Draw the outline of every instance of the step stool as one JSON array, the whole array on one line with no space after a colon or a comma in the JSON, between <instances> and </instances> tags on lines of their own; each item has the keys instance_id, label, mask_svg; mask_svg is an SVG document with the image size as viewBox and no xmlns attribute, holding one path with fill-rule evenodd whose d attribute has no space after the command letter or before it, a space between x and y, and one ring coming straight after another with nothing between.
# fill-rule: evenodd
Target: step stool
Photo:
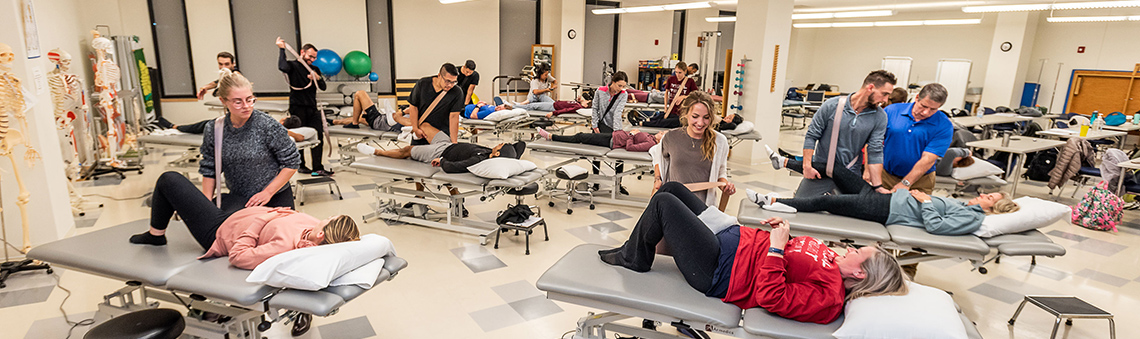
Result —
<instances>
[{"instance_id":1,"label":"step stool","mask_svg":"<svg viewBox=\"0 0 1140 339\"><path fill-rule=\"evenodd\" d=\"M530 255L529 244L530 235L533 231L533 229L541 225L544 231L544 241L549 241L548 228L544 219L541 219L530 226L514 225L504 223L498 224L499 229L495 231L496 235L494 248L498 250L501 233L511 230L515 230L516 236L521 231L525 233L525 254ZM509 205L507 209L520 205L524 205L523 200L523 196L528 195L536 195L539 190L539 183L533 183L523 187L510 189L505 193L515 196L516 200L515 205ZM536 211L536 215L541 218L541 209L537 206L528 206L531 210Z\"/></svg>"},{"instance_id":2,"label":"step stool","mask_svg":"<svg viewBox=\"0 0 1140 339\"><path fill-rule=\"evenodd\" d=\"M1050 338L1055 338L1062 319L1067 317L1066 326L1071 326L1073 318L1096 319L1107 319L1109 323L1110 335L1110 339L1115 339L1115 327L1113 315L1076 297L1068 296L1031 296L1027 295L1021 303L1013 316L1008 322L1010 326L1014 325L1016 319L1028 301L1055 316L1056 318Z\"/></svg>"},{"instance_id":3,"label":"step stool","mask_svg":"<svg viewBox=\"0 0 1140 339\"><path fill-rule=\"evenodd\" d=\"M344 200L338 184L333 178L322 176L321 177L317 177L305 179L300 179L296 181L297 190L296 195L299 201L298 205L303 206L305 201L305 193L304 191L307 186L318 185L329 185L330 194L334 194L333 190L334 186L336 191L335 193L339 200Z\"/></svg>"}]
</instances>

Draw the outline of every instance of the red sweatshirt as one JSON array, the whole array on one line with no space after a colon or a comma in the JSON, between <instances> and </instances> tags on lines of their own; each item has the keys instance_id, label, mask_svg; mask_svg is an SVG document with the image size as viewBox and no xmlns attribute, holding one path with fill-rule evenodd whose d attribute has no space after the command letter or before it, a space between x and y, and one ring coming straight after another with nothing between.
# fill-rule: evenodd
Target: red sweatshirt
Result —
<instances>
[{"instance_id":1,"label":"red sweatshirt","mask_svg":"<svg viewBox=\"0 0 1140 339\"><path fill-rule=\"evenodd\" d=\"M772 313L798 321L825 324L836 320L843 311L845 290L838 266L833 262L838 255L819 240L808 237L794 237L786 244L784 258L767 256L769 245L769 232L752 228L740 227L740 239L732 269L728 292L722 301L732 303L743 309L759 306Z\"/></svg>"},{"instance_id":2,"label":"red sweatshirt","mask_svg":"<svg viewBox=\"0 0 1140 339\"><path fill-rule=\"evenodd\" d=\"M612 131L611 145L613 149L625 149L631 152L646 152L657 143L652 134L644 133L644 132L635 134L622 130Z\"/></svg>"}]
</instances>

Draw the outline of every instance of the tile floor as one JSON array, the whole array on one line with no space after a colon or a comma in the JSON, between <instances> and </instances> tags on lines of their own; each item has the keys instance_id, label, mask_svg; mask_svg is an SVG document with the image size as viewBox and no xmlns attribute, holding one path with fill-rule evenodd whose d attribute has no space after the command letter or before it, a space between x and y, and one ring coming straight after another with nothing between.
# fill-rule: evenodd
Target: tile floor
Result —
<instances>
[{"instance_id":1,"label":"tile floor","mask_svg":"<svg viewBox=\"0 0 1140 339\"><path fill-rule=\"evenodd\" d=\"M581 207L571 216L551 207L544 210L550 229L550 241L533 236L530 256L523 254L523 237L505 232L499 249L479 245L478 238L423 227L372 221L361 224L362 231L389 236L409 265L399 276L348 304L333 316L315 319L309 338L557 338L574 328L576 320L592 309L547 300L533 285L540 275L569 249L584 242L619 246L636 222L640 209L600 204L595 212ZM1042 230L1069 251L1060 258L1038 258L1036 266L1029 265L1029 258L1003 258L1000 264L989 264L986 276L970 270L970 264L961 260L945 259L921 263L915 281L949 291L986 338L1046 338L1053 321L1045 312L1027 307L1014 328L1005 324L1024 294L1072 294L1117 315L1118 338L1140 338L1140 325L1135 310L1140 301L1140 231L1126 227L1118 233L1097 232L1059 222ZM55 275L71 295L53 286L56 279L40 272L16 275L0 293L0 338L65 338L69 329L60 312L60 303L72 322L91 317L102 296L122 286L121 282L70 270L56 269ZM149 217L144 201L164 163L180 154L156 152L142 175L131 173L125 180L111 179L78 185L83 193L106 206L77 220L75 235ZM306 191L308 202L299 209L320 218L336 214L360 215L373 209L372 190L378 180L341 168L335 176L346 197L339 201L320 188ZM765 161L755 166L732 162L732 180L742 188L789 192L798 185L799 177L771 169ZM1106 338L1108 331L1104 321L1080 320L1060 333L1065 338ZM488 220L511 199L501 198L483 203L473 200L469 206L472 217ZM781 147L790 151L800 148L804 130L782 131ZM650 180L630 178L625 184L635 195L649 190ZM1039 185L1024 185L1019 192L1044 197L1047 190ZM560 158L528 154L527 158L543 166ZM1124 219L1134 227L1140 227L1140 212L1128 211ZM273 326L269 337L288 338L287 326ZM81 337L88 327L78 326L71 337ZM735 214L740 193L729 206L729 214ZM1076 200L1065 197L1059 201L1070 204Z\"/></svg>"}]
</instances>

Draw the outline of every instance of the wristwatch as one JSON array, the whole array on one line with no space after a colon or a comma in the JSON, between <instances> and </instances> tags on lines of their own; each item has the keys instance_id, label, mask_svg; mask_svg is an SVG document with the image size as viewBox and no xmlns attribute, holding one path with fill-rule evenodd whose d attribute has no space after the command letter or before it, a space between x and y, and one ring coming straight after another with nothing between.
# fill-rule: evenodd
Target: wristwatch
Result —
<instances>
[{"instance_id":1,"label":"wristwatch","mask_svg":"<svg viewBox=\"0 0 1140 339\"><path fill-rule=\"evenodd\" d=\"M907 187L909 187L913 184L908 180L906 179L902 179L900 183L903 185Z\"/></svg>"}]
</instances>

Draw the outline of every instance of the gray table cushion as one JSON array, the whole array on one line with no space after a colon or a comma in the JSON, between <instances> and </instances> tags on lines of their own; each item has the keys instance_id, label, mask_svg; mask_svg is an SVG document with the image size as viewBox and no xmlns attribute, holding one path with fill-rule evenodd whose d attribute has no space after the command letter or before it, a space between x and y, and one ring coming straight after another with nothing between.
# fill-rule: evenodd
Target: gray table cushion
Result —
<instances>
[{"instance_id":1,"label":"gray table cushion","mask_svg":"<svg viewBox=\"0 0 1140 339\"><path fill-rule=\"evenodd\" d=\"M402 258L393 256L385 257L384 268L374 283L373 288L389 279L394 275L407 266L407 261ZM320 291L334 294L346 301L350 301L361 295L368 290L353 285L349 286L330 286ZM304 293L309 291L304 291L288 290L291 292Z\"/></svg>"},{"instance_id":2,"label":"gray table cushion","mask_svg":"<svg viewBox=\"0 0 1140 339\"><path fill-rule=\"evenodd\" d=\"M656 134L660 132L667 131L674 129L674 128L651 127L641 126L634 126L630 128L632 129L636 129L649 134Z\"/></svg>"},{"instance_id":3,"label":"gray table cushion","mask_svg":"<svg viewBox=\"0 0 1140 339\"><path fill-rule=\"evenodd\" d=\"M164 246L138 245L130 244L128 240L131 235L143 232L149 229L149 219L143 219L59 240L34 247L27 255L28 258L44 261L59 266L119 280L138 281L150 286L162 287L166 285L169 279L188 267L199 264L196 258L206 252L197 243L183 224L178 221L171 221L167 233L168 244Z\"/></svg>"},{"instance_id":4,"label":"gray table cushion","mask_svg":"<svg viewBox=\"0 0 1140 339\"><path fill-rule=\"evenodd\" d=\"M546 271L536 283L538 289L548 292L548 296L557 300L556 295L563 295L631 308L691 321L705 322L731 328L739 327L741 311L738 307L704 295L688 285L671 258L658 255L650 272L640 273L603 263L599 258L597 251L608 247L590 244L576 246Z\"/></svg>"},{"instance_id":5,"label":"gray table cushion","mask_svg":"<svg viewBox=\"0 0 1140 339\"><path fill-rule=\"evenodd\" d=\"M354 129L346 128L340 125L330 126L329 125L328 130L330 137L344 137L367 138L383 139L386 138L396 138L399 134L395 132L388 132L372 129L367 126L360 125L359 128Z\"/></svg>"},{"instance_id":6,"label":"gray table cushion","mask_svg":"<svg viewBox=\"0 0 1140 339\"><path fill-rule=\"evenodd\" d=\"M1045 256L1049 257L1062 256L1066 254L1066 249L1061 245L1053 243L1038 243L1008 243L997 246L997 249L1000 254L1008 256Z\"/></svg>"},{"instance_id":7,"label":"gray table cushion","mask_svg":"<svg viewBox=\"0 0 1140 339\"><path fill-rule=\"evenodd\" d=\"M888 225L887 229L894 243L907 248L916 249L921 249L926 251L935 253L939 250L977 254L983 256L989 253L990 249L988 245L978 237L971 235L950 236L944 235L936 235L928 233L924 228L896 225Z\"/></svg>"},{"instance_id":8,"label":"gray table cushion","mask_svg":"<svg viewBox=\"0 0 1140 339\"><path fill-rule=\"evenodd\" d=\"M434 167L430 164L424 163L409 159L397 159L378 156L370 156L366 157L358 157L349 167L365 170L389 173L404 176L420 178L428 178L441 171L439 167Z\"/></svg>"},{"instance_id":9,"label":"gray table cushion","mask_svg":"<svg viewBox=\"0 0 1140 339\"><path fill-rule=\"evenodd\" d=\"M537 118L542 117L546 117L546 113L547 114L552 112L547 111L533 110L527 110L527 114L528 116Z\"/></svg>"},{"instance_id":10,"label":"gray table cushion","mask_svg":"<svg viewBox=\"0 0 1140 339\"><path fill-rule=\"evenodd\" d=\"M144 144L155 144L175 146L186 147L200 147L203 141L203 135L199 134L181 134L177 135L147 135L139 137L138 140Z\"/></svg>"},{"instance_id":11,"label":"gray table cushion","mask_svg":"<svg viewBox=\"0 0 1140 339\"><path fill-rule=\"evenodd\" d=\"M633 152L623 149L614 149L606 153L606 157L617 160L621 160L643 162L652 162L652 156L647 152Z\"/></svg>"},{"instance_id":12,"label":"gray table cushion","mask_svg":"<svg viewBox=\"0 0 1140 339\"><path fill-rule=\"evenodd\" d=\"M172 290L203 295L213 300L230 302L245 306L255 305L265 297L279 289L271 286L246 282L246 279L252 271L233 267L226 256L202 260L200 264L191 266L181 271L169 280L166 287Z\"/></svg>"},{"instance_id":13,"label":"gray table cushion","mask_svg":"<svg viewBox=\"0 0 1140 339\"><path fill-rule=\"evenodd\" d=\"M1004 244L1013 243L1054 243L1049 237L1037 230L1030 230L1021 233L1005 234L982 239L986 244L992 247L997 247Z\"/></svg>"},{"instance_id":14,"label":"gray table cushion","mask_svg":"<svg viewBox=\"0 0 1140 339\"><path fill-rule=\"evenodd\" d=\"M788 221L791 226L791 235L805 235L829 241L852 241L857 244L868 245L877 242L886 242L891 240L891 235L885 227L879 223L823 213L816 213L804 212L792 214L767 211L746 199L742 199L739 206L738 220L744 225L754 227L760 226L761 222L771 217L780 217ZM766 225L762 229L770 229Z\"/></svg>"},{"instance_id":15,"label":"gray table cushion","mask_svg":"<svg viewBox=\"0 0 1140 339\"><path fill-rule=\"evenodd\" d=\"M448 173L441 171L437 171L431 178L438 181L449 183L481 186L489 183L491 179L479 177L471 173Z\"/></svg>"},{"instance_id":16,"label":"gray table cushion","mask_svg":"<svg viewBox=\"0 0 1140 339\"><path fill-rule=\"evenodd\" d=\"M306 149L314 147L319 144L320 144L321 140L312 139L314 140L305 140L297 142L295 142L298 149Z\"/></svg>"},{"instance_id":17,"label":"gray table cushion","mask_svg":"<svg viewBox=\"0 0 1140 339\"><path fill-rule=\"evenodd\" d=\"M833 339L832 334L843 324L843 316L828 324L805 323L781 317L768 312L761 308L753 308L744 311L744 329L749 333L773 338L802 339Z\"/></svg>"},{"instance_id":18,"label":"gray table cushion","mask_svg":"<svg viewBox=\"0 0 1140 339\"><path fill-rule=\"evenodd\" d=\"M747 132L734 134L732 131L725 131L724 133L726 136L738 139L747 140L758 141L762 139L761 135L758 131L754 130L750 130Z\"/></svg>"},{"instance_id":19,"label":"gray table cushion","mask_svg":"<svg viewBox=\"0 0 1140 339\"><path fill-rule=\"evenodd\" d=\"M495 179L488 182L489 186L515 188L526 186L539 180L547 174L546 170L536 168L536 169L521 173L506 179Z\"/></svg>"},{"instance_id":20,"label":"gray table cushion","mask_svg":"<svg viewBox=\"0 0 1140 339\"><path fill-rule=\"evenodd\" d=\"M573 143L546 141L548 140L539 140L527 144L527 148L538 151L542 151L559 153L595 157L603 157L612 150L608 147L605 147Z\"/></svg>"},{"instance_id":21,"label":"gray table cushion","mask_svg":"<svg viewBox=\"0 0 1140 339\"><path fill-rule=\"evenodd\" d=\"M329 315L341 306L368 291L355 286L334 286L318 291L285 290L272 297L268 303L272 307L294 310L319 316L325 316ZM407 266L407 261L399 257L387 257L384 266L373 287L387 281L394 274Z\"/></svg>"}]
</instances>

